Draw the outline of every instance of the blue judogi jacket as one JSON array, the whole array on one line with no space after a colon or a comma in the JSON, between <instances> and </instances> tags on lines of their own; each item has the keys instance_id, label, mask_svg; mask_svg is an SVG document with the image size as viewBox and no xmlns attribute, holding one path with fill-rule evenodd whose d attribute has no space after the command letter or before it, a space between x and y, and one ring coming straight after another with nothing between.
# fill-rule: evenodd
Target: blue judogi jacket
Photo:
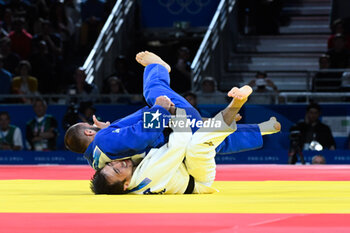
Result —
<instances>
[{"instance_id":1,"label":"blue judogi jacket","mask_svg":"<svg viewBox=\"0 0 350 233\"><path fill-rule=\"evenodd\" d=\"M151 108L145 107L130 115L114 122L108 127L97 132L93 141L88 147L84 154L84 156L92 167L97 170L105 165L100 162L108 162L111 160L121 159L130 157L136 154L141 154L148 151L152 148L157 148L164 145L165 141L163 133L163 128L148 130L144 128L143 113L146 111L155 112L158 110L160 114L169 115L171 114L161 106L156 105ZM164 118L165 124L168 124L169 118Z\"/></svg>"}]
</instances>

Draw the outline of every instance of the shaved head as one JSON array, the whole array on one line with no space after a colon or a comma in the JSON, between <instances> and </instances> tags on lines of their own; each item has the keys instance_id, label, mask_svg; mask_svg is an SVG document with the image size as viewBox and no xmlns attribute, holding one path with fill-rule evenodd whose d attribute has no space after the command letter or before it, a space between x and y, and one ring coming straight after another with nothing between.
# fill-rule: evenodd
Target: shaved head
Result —
<instances>
[{"instance_id":1,"label":"shaved head","mask_svg":"<svg viewBox=\"0 0 350 233\"><path fill-rule=\"evenodd\" d=\"M91 138L90 138L84 133L87 129L91 130L96 131L96 132L100 130L99 128L92 126L86 123L78 123L67 129L64 139L65 147L71 151L78 153L84 153L91 142Z\"/></svg>"}]
</instances>

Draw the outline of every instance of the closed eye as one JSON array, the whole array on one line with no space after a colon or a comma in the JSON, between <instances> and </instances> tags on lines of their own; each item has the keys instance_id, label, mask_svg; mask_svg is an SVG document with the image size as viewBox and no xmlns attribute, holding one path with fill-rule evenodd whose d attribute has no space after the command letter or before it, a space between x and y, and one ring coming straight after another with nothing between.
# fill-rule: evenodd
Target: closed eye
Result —
<instances>
[{"instance_id":1,"label":"closed eye","mask_svg":"<svg viewBox=\"0 0 350 233\"><path fill-rule=\"evenodd\" d=\"M118 169L114 168L112 169L116 172L114 173L120 174L120 171Z\"/></svg>"}]
</instances>

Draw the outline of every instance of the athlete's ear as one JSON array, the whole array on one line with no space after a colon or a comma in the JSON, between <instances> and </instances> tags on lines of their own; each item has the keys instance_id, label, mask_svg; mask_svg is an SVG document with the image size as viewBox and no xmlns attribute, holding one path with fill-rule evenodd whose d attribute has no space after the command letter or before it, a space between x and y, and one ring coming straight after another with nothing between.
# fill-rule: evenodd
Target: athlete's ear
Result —
<instances>
[{"instance_id":1,"label":"athlete's ear","mask_svg":"<svg viewBox=\"0 0 350 233\"><path fill-rule=\"evenodd\" d=\"M88 136L92 136L96 134L96 131L94 130L89 129L85 129L84 132L85 135Z\"/></svg>"},{"instance_id":2,"label":"athlete's ear","mask_svg":"<svg viewBox=\"0 0 350 233\"><path fill-rule=\"evenodd\" d=\"M126 191L129 185L129 183L130 182L126 181L124 183L124 191Z\"/></svg>"}]
</instances>

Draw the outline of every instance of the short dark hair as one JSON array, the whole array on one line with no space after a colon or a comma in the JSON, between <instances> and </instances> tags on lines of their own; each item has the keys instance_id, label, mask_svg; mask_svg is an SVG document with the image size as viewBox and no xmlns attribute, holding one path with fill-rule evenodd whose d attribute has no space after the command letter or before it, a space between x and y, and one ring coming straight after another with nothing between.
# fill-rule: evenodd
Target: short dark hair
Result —
<instances>
[{"instance_id":1,"label":"short dark hair","mask_svg":"<svg viewBox=\"0 0 350 233\"><path fill-rule=\"evenodd\" d=\"M0 43L1 45L6 44L10 44L11 43L11 39L8 37L4 37L0 39Z\"/></svg>"},{"instance_id":2,"label":"short dark hair","mask_svg":"<svg viewBox=\"0 0 350 233\"><path fill-rule=\"evenodd\" d=\"M47 107L47 103L46 102L43 98L39 97L38 97L34 99L33 102L32 106L34 107L38 102L40 102L46 107Z\"/></svg>"},{"instance_id":3,"label":"short dark hair","mask_svg":"<svg viewBox=\"0 0 350 233\"><path fill-rule=\"evenodd\" d=\"M344 21L342 19L338 18L339 19L334 20L331 26L331 29L334 34L336 28L340 23L344 28Z\"/></svg>"},{"instance_id":4,"label":"short dark hair","mask_svg":"<svg viewBox=\"0 0 350 233\"><path fill-rule=\"evenodd\" d=\"M311 109L315 109L319 111L320 113L321 109L321 108L319 104L314 102L312 103L310 103L307 107L307 111L309 111Z\"/></svg>"},{"instance_id":5,"label":"short dark hair","mask_svg":"<svg viewBox=\"0 0 350 233\"><path fill-rule=\"evenodd\" d=\"M24 60L20 61L20 62L17 67L18 72L20 72L21 68L25 66L26 68L27 66L28 72L29 73L30 73L32 68L31 65L31 63L27 60Z\"/></svg>"},{"instance_id":6,"label":"short dark hair","mask_svg":"<svg viewBox=\"0 0 350 233\"><path fill-rule=\"evenodd\" d=\"M343 34L337 33L334 38L335 39L340 39L345 40L345 36Z\"/></svg>"},{"instance_id":7,"label":"short dark hair","mask_svg":"<svg viewBox=\"0 0 350 233\"><path fill-rule=\"evenodd\" d=\"M264 71L258 71L255 76L256 77L260 76L264 76L265 79L267 77L267 73Z\"/></svg>"},{"instance_id":8,"label":"short dark hair","mask_svg":"<svg viewBox=\"0 0 350 233\"><path fill-rule=\"evenodd\" d=\"M326 164L326 160L324 156L320 155L316 155L312 157L312 164ZM319 161L316 160L319 159Z\"/></svg>"},{"instance_id":9,"label":"short dark hair","mask_svg":"<svg viewBox=\"0 0 350 233\"><path fill-rule=\"evenodd\" d=\"M0 114L0 116L4 115L7 116L7 117L10 121L10 116L8 112L4 111L1 111Z\"/></svg>"},{"instance_id":10,"label":"short dark hair","mask_svg":"<svg viewBox=\"0 0 350 233\"><path fill-rule=\"evenodd\" d=\"M117 182L113 184L112 185L108 183L107 179L105 177L101 172L102 168L100 169L98 169L93 176L90 181L90 187L93 193L94 192L96 194L126 194L127 192L128 191L124 190L124 185L126 181L126 179L120 182Z\"/></svg>"},{"instance_id":11,"label":"short dark hair","mask_svg":"<svg viewBox=\"0 0 350 233\"><path fill-rule=\"evenodd\" d=\"M329 61L330 57L328 54L322 54L319 58L319 62L321 62L321 60L326 59Z\"/></svg>"}]
</instances>

